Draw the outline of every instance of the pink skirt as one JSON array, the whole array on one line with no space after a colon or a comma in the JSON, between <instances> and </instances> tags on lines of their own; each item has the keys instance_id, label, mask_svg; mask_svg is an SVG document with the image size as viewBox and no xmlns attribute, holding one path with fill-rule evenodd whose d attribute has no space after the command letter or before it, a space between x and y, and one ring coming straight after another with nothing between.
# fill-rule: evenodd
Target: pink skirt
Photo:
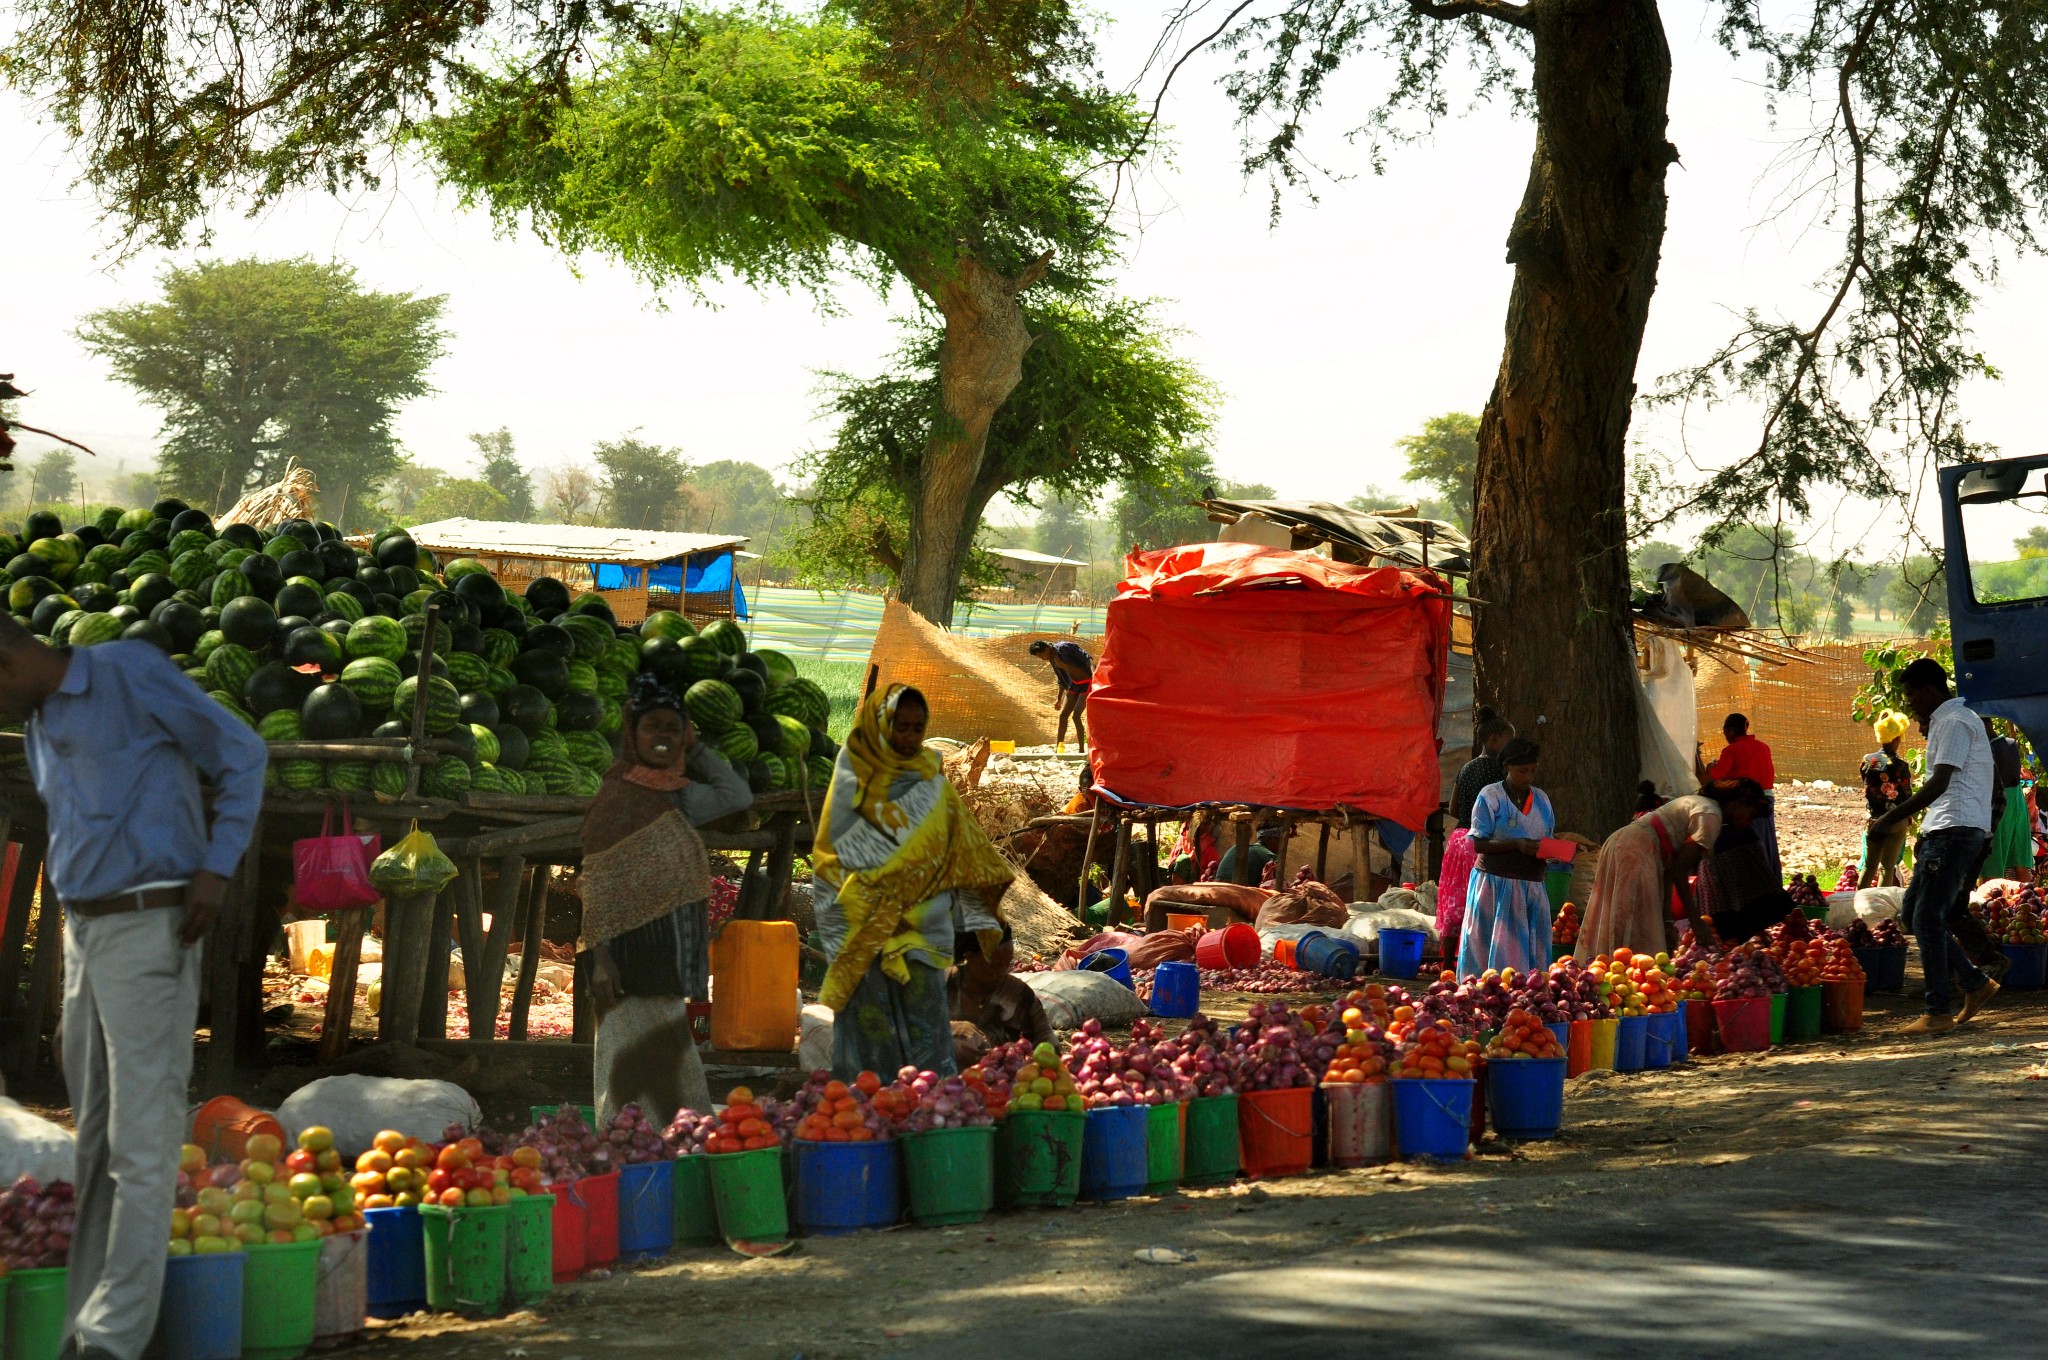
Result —
<instances>
[{"instance_id":1,"label":"pink skirt","mask_svg":"<svg viewBox=\"0 0 2048 1360\"><path fill-rule=\"evenodd\" d=\"M1446 957L1455 956L1465 915L1469 882L1477 860L1469 829L1459 828L1452 831L1446 841L1438 882L1436 923Z\"/></svg>"}]
</instances>

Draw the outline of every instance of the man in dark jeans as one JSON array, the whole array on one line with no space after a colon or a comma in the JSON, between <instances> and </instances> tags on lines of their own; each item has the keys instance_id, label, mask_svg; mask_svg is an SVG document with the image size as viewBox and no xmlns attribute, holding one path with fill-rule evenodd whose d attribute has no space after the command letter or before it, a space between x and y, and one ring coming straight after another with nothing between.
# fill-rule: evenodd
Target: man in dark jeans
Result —
<instances>
[{"instance_id":1,"label":"man in dark jeans","mask_svg":"<svg viewBox=\"0 0 2048 1360\"><path fill-rule=\"evenodd\" d=\"M1917 1035L1944 1033L1970 1018L1999 992L1998 984L1979 969L1952 937L1954 919L1977 870L1990 828L1994 774L1990 744L1976 715L1950 693L1945 668L1925 656L1908 665L1900 679L1907 699L1927 734L1927 776L1920 789L1894 809L1871 820L1868 828L1873 842L1924 809L1928 812L1915 848L1915 871L1904 898L1903 916L1918 941L1925 981L1926 1014L1900 1031ZM1961 1015L1952 1015L1952 983L1963 993Z\"/></svg>"}]
</instances>

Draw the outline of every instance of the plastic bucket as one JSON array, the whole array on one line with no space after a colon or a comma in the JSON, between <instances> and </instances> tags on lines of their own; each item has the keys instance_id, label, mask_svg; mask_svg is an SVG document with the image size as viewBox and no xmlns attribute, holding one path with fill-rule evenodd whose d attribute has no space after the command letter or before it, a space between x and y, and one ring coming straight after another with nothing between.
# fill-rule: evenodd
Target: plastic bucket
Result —
<instances>
[{"instance_id":1,"label":"plastic bucket","mask_svg":"<svg viewBox=\"0 0 2048 1360\"><path fill-rule=\"evenodd\" d=\"M1646 1063L1645 1049L1648 1020L1647 1014L1617 1017L1613 1067L1620 1072L1642 1071Z\"/></svg>"},{"instance_id":2,"label":"plastic bucket","mask_svg":"<svg viewBox=\"0 0 2048 1360\"><path fill-rule=\"evenodd\" d=\"M788 1210L784 1191L780 1148L770 1147L746 1152L703 1154L709 1162L709 1175L721 1233L729 1241L779 1241L789 1236Z\"/></svg>"},{"instance_id":3,"label":"plastic bucket","mask_svg":"<svg viewBox=\"0 0 2048 1360\"><path fill-rule=\"evenodd\" d=\"M536 1125L557 1113L563 1107L558 1105L531 1105L529 1109L531 1123ZM578 1104L574 1106L580 1113L584 1122L594 1130L597 1126L595 1106Z\"/></svg>"},{"instance_id":4,"label":"plastic bucket","mask_svg":"<svg viewBox=\"0 0 2048 1360\"><path fill-rule=\"evenodd\" d=\"M1167 929L1173 931L1181 931L1206 928L1208 924L1207 913L1166 912L1165 919Z\"/></svg>"},{"instance_id":5,"label":"plastic bucket","mask_svg":"<svg viewBox=\"0 0 2048 1360\"><path fill-rule=\"evenodd\" d=\"M304 1242L248 1245L243 1252L246 1258L242 1304L242 1356L247 1360L290 1360L310 1348L314 1334L321 1239Z\"/></svg>"},{"instance_id":6,"label":"plastic bucket","mask_svg":"<svg viewBox=\"0 0 2048 1360\"><path fill-rule=\"evenodd\" d=\"M1574 1077L1591 1068L1592 1062L1593 1020L1574 1020L1568 1022L1566 1048L1568 1063L1568 1076Z\"/></svg>"},{"instance_id":7,"label":"plastic bucket","mask_svg":"<svg viewBox=\"0 0 2048 1360\"><path fill-rule=\"evenodd\" d=\"M1770 1003L1768 1041L1770 1045L1782 1045L1785 1041L1785 1019L1788 1006L1788 993L1779 992L1771 994Z\"/></svg>"},{"instance_id":8,"label":"plastic bucket","mask_svg":"<svg viewBox=\"0 0 2048 1360\"><path fill-rule=\"evenodd\" d=\"M1709 1054L1717 1051L1716 1014L1711 1001L1704 999L1693 999L1684 1003L1683 1012L1685 1016L1686 1046L1688 1053Z\"/></svg>"},{"instance_id":9,"label":"plastic bucket","mask_svg":"<svg viewBox=\"0 0 2048 1360\"><path fill-rule=\"evenodd\" d=\"M1566 1061L1560 1058L1507 1058L1488 1062L1487 1079L1493 1129L1504 1139L1541 1140L1555 1137L1562 1123Z\"/></svg>"},{"instance_id":10,"label":"plastic bucket","mask_svg":"<svg viewBox=\"0 0 2048 1360\"><path fill-rule=\"evenodd\" d=\"M1144 1192L1148 1179L1148 1106L1133 1105L1103 1107L1086 1111L1081 1172L1081 1197L1099 1202L1126 1199Z\"/></svg>"},{"instance_id":11,"label":"plastic bucket","mask_svg":"<svg viewBox=\"0 0 2048 1360\"><path fill-rule=\"evenodd\" d=\"M2008 971L2001 980L2001 987L2027 990L2038 989L2048 984L2048 943L2031 944L2003 944L2001 949L2009 961Z\"/></svg>"},{"instance_id":12,"label":"plastic bucket","mask_svg":"<svg viewBox=\"0 0 2048 1360\"><path fill-rule=\"evenodd\" d=\"M893 1139L862 1142L831 1142L798 1140L793 1143L798 1229L809 1236L834 1236L891 1226L902 1218L900 1151Z\"/></svg>"},{"instance_id":13,"label":"plastic bucket","mask_svg":"<svg viewBox=\"0 0 2048 1360\"><path fill-rule=\"evenodd\" d=\"M256 1109L231 1096L219 1096L205 1102L194 1112L192 1124L192 1142L206 1151L210 1162L246 1160L247 1138L260 1133L272 1135L288 1150L290 1145L278 1120L270 1113Z\"/></svg>"},{"instance_id":14,"label":"plastic bucket","mask_svg":"<svg viewBox=\"0 0 2048 1360\"><path fill-rule=\"evenodd\" d=\"M1822 1031L1822 987L1816 984L1792 988L1788 994L1785 1025L1786 1039L1793 1041L1809 1041L1818 1038Z\"/></svg>"},{"instance_id":15,"label":"plastic bucket","mask_svg":"<svg viewBox=\"0 0 2048 1360\"><path fill-rule=\"evenodd\" d=\"M222 1252L213 1254L172 1257L166 1263L157 1330L166 1360L237 1360L242 1351L242 1317L245 1258L242 1252ZM10 1338L7 1355L18 1354Z\"/></svg>"},{"instance_id":16,"label":"plastic bucket","mask_svg":"<svg viewBox=\"0 0 2048 1360\"><path fill-rule=\"evenodd\" d=\"M620 1173L616 1171L599 1176L579 1178L571 1184L570 1195L581 1207L584 1224L584 1268L588 1269L609 1265L619 1258L618 1212L619 1208L618 1190Z\"/></svg>"},{"instance_id":17,"label":"plastic bucket","mask_svg":"<svg viewBox=\"0 0 2048 1360\"><path fill-rule=\"evenodd\" d=\"M1257 967L1263 951L1260 938L1256 930L1242 923L1234 923L1229 926L1203 934L1196 947L1196 962L1201 968L1214 970Z\"/></svg>"},{"instance_id":18,"label":"plastic bucket","mask_svg":"<svg viewBox=\"0 0 2048 1360\"><path fill-rule=\"evenodd\" d=\"M1402 1158L1427 1157L1452 1160L1465 1158L1469 1143L1469 1125L1475 1082L1468 1078L1401 1078L1392 1080L1396 1145Z\"/></svg>"},{"instance_id":19,"label":"plastic bucket","mask_svg":"<svg viewBox=\"0 0 2048 1360\"><path fill-rule=\"evenodd\" d=\"M1009 1203L1026 1206L1063 1207L1073 1204L1080 1192L1086 1120L1083 1111L1012 1111L999 1131L997 1155L1002 1168L999 1179Z\"/></svg>"},{"instance_id":20,"label":"plastic bucket","mask_svg":"<svg viewBox=\"0 0 2048 1360\"><path fill-rule=\"evenodd\" d=\"M1482 1057L1475 1059L1470 1073L1473 1084L1471 1107L1467 1123L1469 1143L1476 1145L1484 1140L1487 1124L1487 1106L1488 1084L1485 1075L1490 1062Z\"/></svg>"},{"instance_id":21,"label":"plastic bucket","mask_svg":"<svg viewBox=\"0 0 2048 1360\"><path fill-rule=\"evenodd\" d=\"M65 1266L17 1270L8 1274L5 1344L6 1360L56 1360L61 1353L67 1307L68 1272ZM308 1339L310 1343L310 1298Z\"/></svg>"},{"instance_id":22,"label":"plastic bucket","mask_svg":"<svg viewBox=\"0 0 2048 1360\"><path fill-rule=\"evenodd\" d=\"M1885 993L1901 991L1904 987L1908 947L1904 945L1853 948L1853 952L1865 974L1865 990L1870 993Z\"/></svg>"},{"instance_id":23,"label":"plastic bucket","mask_svg":"<svg viewBox=\"0 0 2048 1360\"><path fill-rule=\"evenodd\" d=\"M620 1167L617 1195L617 1225L620 1259L630 1261L662 1256L672 1249L674 1239L673 1160L631 1164Z\"/></svg>"},{"instance_id":24,"label":"plastic bucket","mask_svg":"<svg viewBox=\"0 0 2048 1360\"><path fill-rule=\"evenodd\" d=\"M1772 1005L1769 997L1749 997L1730 1000L1715 1000L1711 1004L1722 1049L1728 1052L1761 1052L1770 1046L1770 1020Z\"/></svg>"},{"instance_id":25,"label":"plastic bucket","mask_svg":"<svg viewBox=\"0 0 2048 1360\"><path fill-rule=\"evenodd\" d=\"M1184 961L1168 961L1159 964L1154 972L1150 1009L1154 1015L1171 1018L1187 1018L1195 1014L1200 1004L1200 973L1195 965Z\"/></svg>"},{"instance_id":26,"label":"plastic bucket","mask_svg":"<svg viewBox=\"0 0 2048 1360\"><path fill-rule=\"evenodd\" d=\"M527 1195L508 1202L506 1261L507 1292L513 1306L521 1306L546 1297L553 1288L553 1221L554 1197L550 1195Z\"/></svg>"},{"instance_id":27,"label":"plastic bucket","mask_svg":"<svg viewBox=\"0 0 2048 1360\"><path fill-rule=\"evenodd\" d=\"M370 1235L366 1252L366 1315L382 1319L397 1318L426 1308L426 1294L422 1231L416 1206L367 1209L364 1214Z\"/></svg>"},{"instance_id":28,"label":"plastic bucket","mask_svg":"<svg viewBox=\"0 0 2048 1360\"><path fill-rule=\"evenodd\" d=\"M1616 1070L1619 1018L1611 1018L1591 1020L1591 1046L1588 1066L1590 1070Z\"/></svg>"},{"instance_id":29,"label":"plastic bucket","mask_svg":"<svg viewBox=\"0 0 2048 1360\"><path fill-rule=\"evenodd\" d=\"M1377 933L1380 959L1379 972L1386 976L1404 979L1413 979L1419 971L1427 938L1426 933L1420 930L1392 928L1382 928Z\"/></svg>"},{"instance_id":30,"label":"plastic bucket","mask_svg":"<svg viewBox=\"0 0 2048 1360\"><path fill-rule=\"evenodd\" d=\"M359 1229L319 1238L315 1307L314 1346L322 1348L344 1344L361 1336L365 1328L367 1292L368 1230Z\"/></svg>"},{"instance_id":31,"label":"plastic bucket","mask_svg":"<svg viewBox=\"0 0 2048 1360\"><path fill-rule=\"evenodd\" d=\"M1644 1070L1659 1070L1667 1068L1678 1060L1683 1037L1684 1019L1676 1010L1667 1012L1654 1012L1644 1017L1643 1066Z\"/></svg>"},{"instance_id":32,"label":"plastic bucket","mask_svg":"<svg viewBox=\"0 0 2048 1360\"><path fill-rule=\"evenodd\" d=\"M1820 989L1822 996L1821 1014L1822 1028L1824 1033L1846 1033L1859 1031L1862 1027L1865 980L1852 980L1822 983Z\"/></svg>"},{"instance_id":33,"label":"plastic bucket","mask_svg":"<svg viewBox=\"0 0 2048 1360\"><path fill-rule=\"evenodd\" d=\"M702 1154L678 1156L672 1174L672 1196L673 1200L672 1241L678 1245L712 1245L720 1241L717 1211L712 1191L707 1157Z\"/></svg>"},{"instance_id":34,"label":"plastic bucket","mask_svg":"<svg viewBox=\"0 0 2048 1360\"><path fill-rule=\"evenodd\" d=\"M584 1268L585 1217L581 1204L572 1199L573 1182L555 1186L553 1192L554 1204L551 1213L552 1245L552 1278L555 1283L577 1280Z\"/></svg>"},{"instance_id":35,"label":"plastic bucket","mask_svg":"<svg viewBox=\"0 0 2048 1360\"><path fill-rule=\"evenodd\" d=\"M1327 1084L1321 1088L1327 1108L1330 1165L1342 1168L1353 1168L1387 1159L1391 1154L1391 1101L1388 1083L1384 1079L1361 1083L1354 1082Z\"/></svg>"},{"instance_id":36,"label":"plastic bucket","mask_svg":"<svg viewBox=\"0 0 2048 1360\"><path fill-rule=\"evenodd\" d=\"M1558 1022L1545 1025L1550 1030L1556 1039L1560 1049L1569 1054L1570 1040L1570 1022Z\"/></svg>"},{"instance_id":37,"label":"plastic bucket","mask_svg":"<svg viewBox=\"0 0 2048 1360\"><path fill-rule=\"evenodd\" d=\"M1180 1181L1184 1166L1184 1133L1186 1118L1185 1101L1147 1106L1147 1175L1144 1192L1151 1195L1170 1194Z\"/></svg>"},{"instance_id":38,"label":"plastic bucket","mask_svg":"<svg viewBox=\"0 0 2048 1360\"><path fill-rule=\"evenodd\" d=\"M1188 1102L1183 1147L1183 1184L1193 1186L1223 1184L1235 1179L1240 1169L1240 1144L1237 1094L1193 1098Z\"/></svg>"},{"instance_id":39,"label":"plastic bucket","mask_svg":"<svg viewBox=\"0 0 2048 1360\"><path fill-rule=\"evenodd\" d=\"M507 1291L507 1256L509 1205L463 1207L421 1206L429 1307L435 1311L491 1317L502 1309Z\"/></svg>"},{"instance_id":40,"label":"plastic bucket","mask_svg":"<svg viewBox=\"0 0 2048 1360\"><path fill-rule=\"evenodd\" d=\"M1690 1024L1689 1003L1680 1003L1677 1009L1669 1013L1673 1018L1669 1023L1672 1040L1672 1051L1671 1064L1675 1066L1683 1063L1687 1060L1690 1050L1689 1034Z\"/></svg>"},{"instance_id":41,"label":"plastic bucket","mask_svg":"<svg viewBox=\"0 0 2048 1360\"><path fill-rule=\"evenodd\" d=\"M1111 947L1095 951L1083 957L1079 964L1080 970L1102 973L1128 989L1135 987L1130 970L1127 951L1120 948Z\"/></svg>"},{"instance_id":42,"label":"plastic bucket","mask_svg":"<svg viewBox=\"0 0 2048 1360\"><path fill-rule=\"evenodd\" d=\"M1313 1145L1313 1104L1311 1087L1241 1092L1239 1107L1240 1154L1244 1173L1252 1178L1299 1175L1311 1166Z\"/></svg>"},{"instance_id":43,"label":"plastic bucket","mask_svg":"<svg viewBox=\"0 0 2048 1360\"><path fill-rule=\"evenodd\" d=\"M1341 980L1350 980L1356 973L1360 963L1360 951L1356 942L1336 936L1319 933L1298 942L1296 950L1297 966L1306 971Z\"/></svg>"},{"instance_id":44,"label":"plastic bucket","mask_svg":"<svg viewBox=\"0 0 2048 1360\"><path fill-rule=\"evenodd\" d=\"M994 1204L994 1161L996 1128L992 1125L927 1130L910 1134L901 1140L901 1155L909 1192L909 1216L920 1225L931 1226L980 1222Z\"/></svg>"}]
</instances>

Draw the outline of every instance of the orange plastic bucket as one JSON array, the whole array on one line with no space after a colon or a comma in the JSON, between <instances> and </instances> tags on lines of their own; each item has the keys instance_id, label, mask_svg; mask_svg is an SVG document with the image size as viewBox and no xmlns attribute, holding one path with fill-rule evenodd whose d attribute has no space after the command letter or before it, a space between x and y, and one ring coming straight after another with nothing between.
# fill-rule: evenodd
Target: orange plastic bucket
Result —
<instances>
[{"instance_id":1,"label":"orange plastic bucket","mask_svg":"<svg viewBox=\"0 0 2048 1360\"><path fill-rule=\"evenodd\" d=\"M207 1101L193 1115L192 1142L205 1150L212 1161L225 1160L238 1162L245 1160L248 1138L258 1134L268 1134L278 1139L282 1146L286 1142L283 1127L271 1113L253 1108L237 1098L223 1095Z\"/></svg>"},{"instance_id":2,"label":"orange plastic bucket","mask_svg":"<svg viewBox=\"0 0 2048 1360\"><path fill-rule=\"evenodd\" d=\"M1168 912L1165 917L1167 928L1173 931L1183 931L1189 929L1199 929L1207 926L1208 920L1206 913L1192 913Z\"/></svg>"},{"instance_id":3,"label":"orange plastic bucket","mask_svg":"<svg viewBox=\"0 0 2048 1360\"><path fill-rule=\"evenodd\" d=\"M1568 1077L1576 1077L1591 1067L1593 1023L1590 1019L1569 1021L1567 1043Z\"/></svg>"},{"instance_id":4,"label":"orange plastic bucket","mask_svg":"<svg viewBox=\"0 0 2048 1360\"><path fill-rule=\"evenodd\" d=\"M1863 1018L1863 997L1865 981L1859 978L1845 981L1823 982L1822 986L1822 1027L1826 1033L1843 1033L1861 1031Z\"/></svg>"},{"instance_id":5,"label":"orange plastic bucket","mask_svg":"<svg viewBox=\"0 0 2048 1360\"><path fill-rule=\"evenodd\" d=\"M1196 947L1196 962L1202 968L1216 970L1235 968L1252 968L1258 965L1262 951L1261 940L1256 930L1241 923L1235 923L1220 930L1211 931L1202 936Z\"/></svg>"},{"instance_id":6,"label":"orange plastic bucket","mask_svg":"<svg viewBox=\"0 0 2048 1360\"><path fill-rule=\"evenodd\" d=\"M1243 1092L1239 1101L1240 1152L1244 1174L1251 1178L1292 1176L1305 1173L1311 1165L1313 1146L1313 1091L1309 1087Z\"/></svg>"},{"instance_id":7,"label":"orange plastic bucket","mask_svg":"<svg viewBox=\"0 0 2048 1360\"><path fill-rule=\"evenodd\" d=\"M1295 952L1296 940L1283 937L1274 941L1273 962L1281 967L1296 968Z\"/></svg>"}]
</instances>

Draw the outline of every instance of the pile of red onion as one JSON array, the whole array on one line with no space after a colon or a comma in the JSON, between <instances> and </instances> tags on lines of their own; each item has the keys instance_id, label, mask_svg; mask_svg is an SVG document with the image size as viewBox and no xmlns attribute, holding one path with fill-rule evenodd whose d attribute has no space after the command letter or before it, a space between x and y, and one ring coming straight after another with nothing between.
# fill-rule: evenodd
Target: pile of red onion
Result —
<instances>
[{"instance_id":1,"label":"pile of red onion","mask_svg":"<svg viewBox=\"0 0 2048 1360\"><path fill-rule=\"evenodd\" d=\"M1510 995L1507 985L1497 973L1455 982L1440 980L1431 984L1415 1004L1418 1028L1446 1020L1459 1038L1471 1038L1498 1028L1510 1007Z\"/></svg>"},{"instance_id":2,"label":"pile of red onion","mask_svg":"<svg viewBox=\"0 0 2048 1360\"><path fill-rule=\"evenodd\" d=\"M1119 1047L1104 1035L1100 1020L1090 1018L1070 1038L1066 1059L1086 1108L1174 1103L1185 1095L1185 1083L1171 1064L1179 1055L1179 1046L1162 1040L1159 1028L1142 1019L1134 1021L1131 1043Z\"/></svg>"},{"instance_id":3,"label":"pile of red onion","mask_svg":"<svg viewBox=\"0 0 2048 1360\"><path fill-rule=\"evenodd\" d=\"M1551 994L1558 1009L1560 1021L1612 1018L1613 1010L1599 992L1600 979L1574 958L1567 958L1552 964L1548 975Z\"/></svg>"},{"instance_id":4,"label":"pile of red onion","mask_svg":"<svg viewBox=\"0 0 2048 1360\"><path fill-rule=\"evenodd\" d=\"M1772 991L1762 964L1769 963L1772 971L1776 971L1776 965L1768 956L1738 953L1729 959L1729 972L1718 979L1715 992L1715 1000L1729 1000L1768 997Z\"/></svg>"},{"instance_id":5,"label":"pile of red onion","mask_svg":"<svg viewBox=\"0 0 2048 1360\"><path fill-rule=\"evenodd\" d=\"M907 1132L924 1132L937 1129L989 1126L994 1122L980 1095L959 1076L951 1076L939 1080L923 1092L904 1125Z\"/></svg>"},{"instance_id":6,"label":"pile of red onion","mask_svg":"<svg viewBox=\"0 0 2048 1360\"><path fill-rule=\"evenodd\" d=\"M646 1164L664 1160L669 1156L662 1131L656 1128L637 1103L627 1103L609 1123L603 1136L614 1165Z\"/></svg>"},{"instance_id":7,"label":"pile of red onion","mask_svg":"<svg viewBox=\"0 0 2048 1360\"><path fill-rule=\"evenodd\" d=\"M584 1122L578 1107L565 1103L552 1114L523 1130L516 1140L517 1145L535 1147L542 1156L541 1170L545 1183L556 1184L612 1171L622 1159L615 1155L614 1146Z\"/></svg>"},{"instance_id":8,"label":"pile of red onion","mask_svg":"<svg viewBox=\"0 0 2048 1360\"><path fill-rule=\"evenodd\" d=\"M1006 1107L1015 1084L1017 1072L1030 1061L1035 1045L1027 1038L1021 1038L1010 1043L994 1045L984 1055L977 1065L992 1101Z\"/></svg>"},{"instance_id":9,"label":"pile of red onion","mask_svg":"<svg viewBox=\"0 0 2048 1360\"><path fill-rule=\"evenodd\" d=\"M680 1110L660 1137L671 1155L688 1155L706 1152L706 1141L720 1124L714 1114L700 1114L692 1110Z\"/></svg>"},{"instance_id":10,"label":"pile of red onion","mask_svg":"<svg viewBox=\"0 0 2048 1360\"><path fill-rule=\"evenodd\" d=\"M75 1209L73 1185L57 1180L45 1187L25 1174L0 1194L0 1260L8 1270L66 1266L74 1227Z\"/></svg>"},{"instance_id":11,"label":"pile of red onion","mask_svg":"<svg viewBox=\"0 0 2048 1360\"><path fill-rule=\"evenodd\" d=\"M1237 1057L1226 1036L1213 1018L1197 1011L1177 1039L1178 1055L1173 1061L1174 1067L1185 1081L1192 1096L1203 1097L1233 1094L1238 1090Z\"/></svg>"},{"instance_id":12,"label":"pile of red onion","mask_svg":"<svg viewBox=\"0 0 2048 1360\"><path fill-rule=\"evenodd\" d=\"M1254 1004L1249 1008L1247 1021L1232 1032L1231 1042L1237 1061L1239 1090L1252 1091L1314 1085L1307 1049L1314 1031L1281 1001Z\"/></svg>"},{"instance_id":13,"label":"pile of red onion","mask_svg":"<svg viewBox=\"0 0 2048 1360\"><path fill-rule=\"evenodd\" d=\"M1300 971L1283 965L1268 962L1258 967L1246 969L1200 970L1200 985L1205 990L1228 991L1251 994L1275 994L1326 991L1333 985L1331 979L1319 974Z\"/></svg>"}]
</instances>

